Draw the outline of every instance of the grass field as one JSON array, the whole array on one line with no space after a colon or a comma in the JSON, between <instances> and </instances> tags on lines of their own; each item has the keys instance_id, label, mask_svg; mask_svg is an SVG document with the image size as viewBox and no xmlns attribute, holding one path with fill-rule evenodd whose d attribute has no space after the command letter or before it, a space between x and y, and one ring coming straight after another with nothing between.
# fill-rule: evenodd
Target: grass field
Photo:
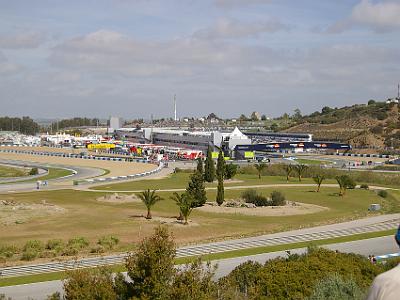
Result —
<instances>
[{"instance_id":1,"label":"grass field","mask_svg":"<svg viewBox=\"0 0 400 300\"><path fill-rule=\"evenodd\" d=\"M17 177L27 176L29 172L29 169L21 168L17 168L1 165L0 166L0 178L4 178Z\"/></svg>"},{"instance_id":2,"label":"grass field","mask_svg":"<svg viewBox=\"0 0 400 300\"><path fill-rule=\"evenodd\" d=\"M300 164L315 165L329 165L333 163L330 161L321 160L313 159L297 158L295 161Z\"/></svg>"},{"instance_id":3,"label":"grass field","mask_svg":"<svg viewBox=\"0 0 400 300\"><path fill-rule=\"evenodd\" d=\"M67 190L45 191L7 195L1 195L1 200L10 200L26 203L40 203L44 200L48 203L60 206L66 209L65 213L32 219L22 224L0 227L0 244L11 244L21 245L29 239L39 239L44 241L54 238L61 238L65 240L74 237L83 236L95 243L99 237L106 235L115 235L121 239L121 250L129 249L144 236L151 234L154 227L161 222L154 220L146 220L140 216L145 215L145 207L141 202L122 203L118 204L101 202L96 200L103 193ZM273 190L282 190L288 200L320 205L330 209L317 213L302 215L271 217L211 213L194 210L191 217L192 225L169 225L178 243L183 244L216 240L232 237L239 237L280 231L315 225L337 222L374 214L367 211L368 206L372 203L381 203L384 208L394 212L399 209L398 205L399 193L393 193L393 198L390 203L377 196L375 192L366 190L349 190L347 195L343 198L338 197L338 188L322 188L321 193L316 193L312 187L293 187L266 189L258 189L262 194L268 194ZM165 199L154 206L153 211L153 217L161 217L172 218L178 216L178 210L174 202L169 199L171 193L165 192L159 194ZM241 190L225 190L225 199L239 199ZM215 190L210 190L206 193L211 201L215 199Z\"/></svg>"},{"instance_id":4,"label":"grass field","mask_svg":"<svg viewBox=\"0 0 400 300\"><path fill-rule=\"evenodd\" d=\"M175 173L165 178L156 180L150 179L146 180L134 181L97 186L90 189L98 190L127 191L132 191L148 189L156 189L160 190L167 189L171 189L186 188L190 175L189 173ZM225 186L261 185L266 184L286 184L286 177L280 176L262 176L260 180L257 175L237 174L233 181L226 181ZM303 178L301 183L306 184L314 184L314 181L310 178ZM206 187L216 187L218 183L214 182L215 183L206 183ZM298 178L291 178L290 183L299 183ZM326 183L336 183L336 180L328 179L323 182Z\"/></svg>"}]
</instances>

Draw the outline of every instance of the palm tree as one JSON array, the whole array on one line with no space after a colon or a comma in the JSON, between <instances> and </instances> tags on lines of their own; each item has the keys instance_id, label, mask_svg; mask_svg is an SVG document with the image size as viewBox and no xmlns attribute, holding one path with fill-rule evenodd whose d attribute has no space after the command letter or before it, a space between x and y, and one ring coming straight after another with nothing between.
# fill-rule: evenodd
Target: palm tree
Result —
<instances>
[{"instance_id":1,"label":"palm tree","mask_svg":"<svg viewBox=\"0 0 400 300\"><path fill-rule=\"evenodd\" d=\"M261 179L261 175L262 171L268 166L264 163L258 163L260 164L256 164L254 165L258 172L258 176L260 180Z\"/></svg>"},{"instance_id":2,"label":"palm tree","mask_svg":"<svg viewBox=\"0 0 400 300\"><path fill-rule=\"evenodd\" d=\"M300 183L302 180L302 176L304 173L308 168L308 166L303 164L299 164L295 166L296 171L298 175L299 181Z\"/></svg>"},{"instance_id":3,"label":"palm tree","mask_svg":"<svg viewBox=\"0 0 400 300\"><path fill-rule=\"evenodd\" d=\"M319 192L320 191L320 187L322 183L325 179L325 176L323 175L317 175L313 177L314 182L317 184L317 191L315 192Z\"/></svg>"},{"instance_id":4,"label":"palm tree","mask_svg":"<svg viewBox=\"0 0 400 300\"><path fill-rule=\"evenodd\" d=\"M340 189L339 196L344 196L346 192L348 183L348 177L346 175L342 175L340 176L336 176L335 179L336 179Z\"/></svg>"},{"instance_id":5,"label":"palm tree","mask_svg":"<svg viewBox=\"0 0 400 300\"><path fill-rule=\"evenodd\" d=\"M291 164L287 164L283 166L284 170L286 174L286 181L289 182L290 176L292 174L293 170L293 166Z\"/></svg>"},{"instance_id":6,"label":"palm tree","mask_svg":"<svg viewBox=\"0 0 400 300\"><path fill-rule=\"evenodd\" d=\"M156 194L156 190L149 191L151 190L149 189L146 190L137 195L142 201L145 205L147 209L147 214L146 219L152 219L151 211L151 207L156 203L161 200L164 200L160 196Z\"/></svg>"},{"instance_id":7,"label":"palm tree","mask_svg":"<svg viewBox=\"0 0 400 300\"><path fill-rule=\"evenodd\" d=\"M193 202L190 196L186 193L179 194L175 191L171 197L171 199L175 201L178 207L180 212L180 216L179 218L180 220L184 219L184 225L188 225L188 219L193 209L193 205L192 207Z\"/></svg>"}]
</instances>

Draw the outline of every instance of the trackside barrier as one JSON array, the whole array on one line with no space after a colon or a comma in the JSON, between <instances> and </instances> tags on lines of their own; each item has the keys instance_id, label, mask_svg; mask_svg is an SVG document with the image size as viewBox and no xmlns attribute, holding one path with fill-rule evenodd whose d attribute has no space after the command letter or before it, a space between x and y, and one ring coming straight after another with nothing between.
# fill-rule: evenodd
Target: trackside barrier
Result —
<instances>
[{"instance_id":1,"label":"trackside barrier","mask_svg":"<svg viewBox=\"0 0 400 300\"><path fill-rule=\"evenodd\" d=\"M340 156L357 157L364 157L369 158L367 157L376 158L390 158L390 155L376 154L364 154L346 153L335 153L334 155Z\"/></svg>"},{"instance_id":2,"label":"trackside barrier","mask_svg":"<svg viewBox=\"0 0 400 300\"><path fill-rule=\"evenodd\" d=\"M143 159L131 159L133 160L126 159L109 157L95 156L89 156L83 155L71 154L52 152L43 152L23 150L7 149L0 149L0 152L7 153L17 153L37 155L51 155L73 158L89 159L91 158L99 160L120 161L142 163L153 163ZM124 176L109 177L97 178L74 181L74 185L86 184L98 182L103 182L112 181L123 180L146 176L151 175L157 173L163 169L164 165L161 161L157 168L151 171L135 174Z\"/></svg>"},{"instance_id":3,"label":"trackside barrier","mask_svg":"<svg viewBox=\"0 0 400 300\"><path fill-rule=\"evenodd\" d=\"M164 163L160 162L159 166L155 169L154 170L141 173L134 174L123 176L104 177L100 178L85 179L76 182L77 185L94 183L99 182L105 182L122 180L138 178L151 175L160 172L164 167Z\"/></svg>"},{"instance_id":4,"label":"trackside barrier","mask_svg":"<svg viewBox=\"0 0 400 300\"><path fill-rule=\"evenodd\" d=\"M377 256L375 258L378 260L383 260L393 258L400 257L400 253L391 253L393 254L389 254Z\"/></svg>"}]
</instances>

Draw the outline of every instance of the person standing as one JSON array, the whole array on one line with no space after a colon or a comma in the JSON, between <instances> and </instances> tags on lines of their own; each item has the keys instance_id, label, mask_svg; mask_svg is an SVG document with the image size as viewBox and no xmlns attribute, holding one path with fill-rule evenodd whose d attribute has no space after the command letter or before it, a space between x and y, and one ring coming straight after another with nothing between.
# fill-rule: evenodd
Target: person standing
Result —
<instances>
[{"instance_id":1,"label":"person standing","mask_svg":"<svg viewBox=\"0 0 400 300\"><path fill-rule=\"evenodd\" d=\"M377 276L374 280L371 286L366 300L396 300L400 299L400 264L392 269ZM400 247L400 225L394 238L396 242Z\"/></svg>"}]
</instances>

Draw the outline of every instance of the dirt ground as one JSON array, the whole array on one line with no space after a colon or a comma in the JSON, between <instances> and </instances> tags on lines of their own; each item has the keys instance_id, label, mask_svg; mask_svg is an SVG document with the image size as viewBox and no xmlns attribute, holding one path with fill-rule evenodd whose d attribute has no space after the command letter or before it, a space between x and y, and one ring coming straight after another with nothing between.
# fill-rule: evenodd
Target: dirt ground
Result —
<instances>
[{"instance_id":1,"label":"dirt ground","mask_svg":"<svg viewBox=\"0 0 400 300\"><path fill-rule=\"evenodd\" d=\"M241 203L238 201L232 200L234 201L226 201L225 205L219 206L214 203L207 203L203 206L195 209L201 211L214 213L235 214L249 215L256 216L286 216L295 215L310 214L320 212L328 209L328 208L316 205L297 202L287 201L287 205L283 206L275 206L253 207L230 207L226 206L227 202L234 202Z\"/></svg>"},{"instance_id":2,"label":"dirt ground","mask_svg":"<svg viewBox=\"0 0 400 300\"><path fill-rule=\"evenodd\" d=\"M66 209L63 208L44 201L40 203L26 203L16 202L8 200L0 200L0 225L6 225L6 226L22 224L27 222L32 219L43 217L56 214L65 213Z\"/></svg>"},{"instance_id":3,"label":"dirt ground","mask_svg":"<svg viewBox=\"0 0 400 300\"><path fill-rule=\"evenodd\" d=\"M105 169L111 172L102 176L103 177L108 177L130 175L143 172L150 171L156 168L158 166L151 164L131 162L109 161L91 160L76 158L53 157L49 156L42 156L26 154L16 153L6 153L0 152L0 158L4 159L17 160L28 161L33 162L53 164L60 164L70 166L78 166L98 168Z\"/></svg>"},{"instance_id":4,"label":"dirt ground","mask_svg":"<svg viewBox=\"0 0 400 300\"><path fill-rule=\"evenodd\" d=\"M134 194L130 195L114 193L115 194L106 194L103 196L97 198L96 200L100 202L111 203L124 203L137 202L141 202L141 200Z\"/></svg>"}]
</instances>

